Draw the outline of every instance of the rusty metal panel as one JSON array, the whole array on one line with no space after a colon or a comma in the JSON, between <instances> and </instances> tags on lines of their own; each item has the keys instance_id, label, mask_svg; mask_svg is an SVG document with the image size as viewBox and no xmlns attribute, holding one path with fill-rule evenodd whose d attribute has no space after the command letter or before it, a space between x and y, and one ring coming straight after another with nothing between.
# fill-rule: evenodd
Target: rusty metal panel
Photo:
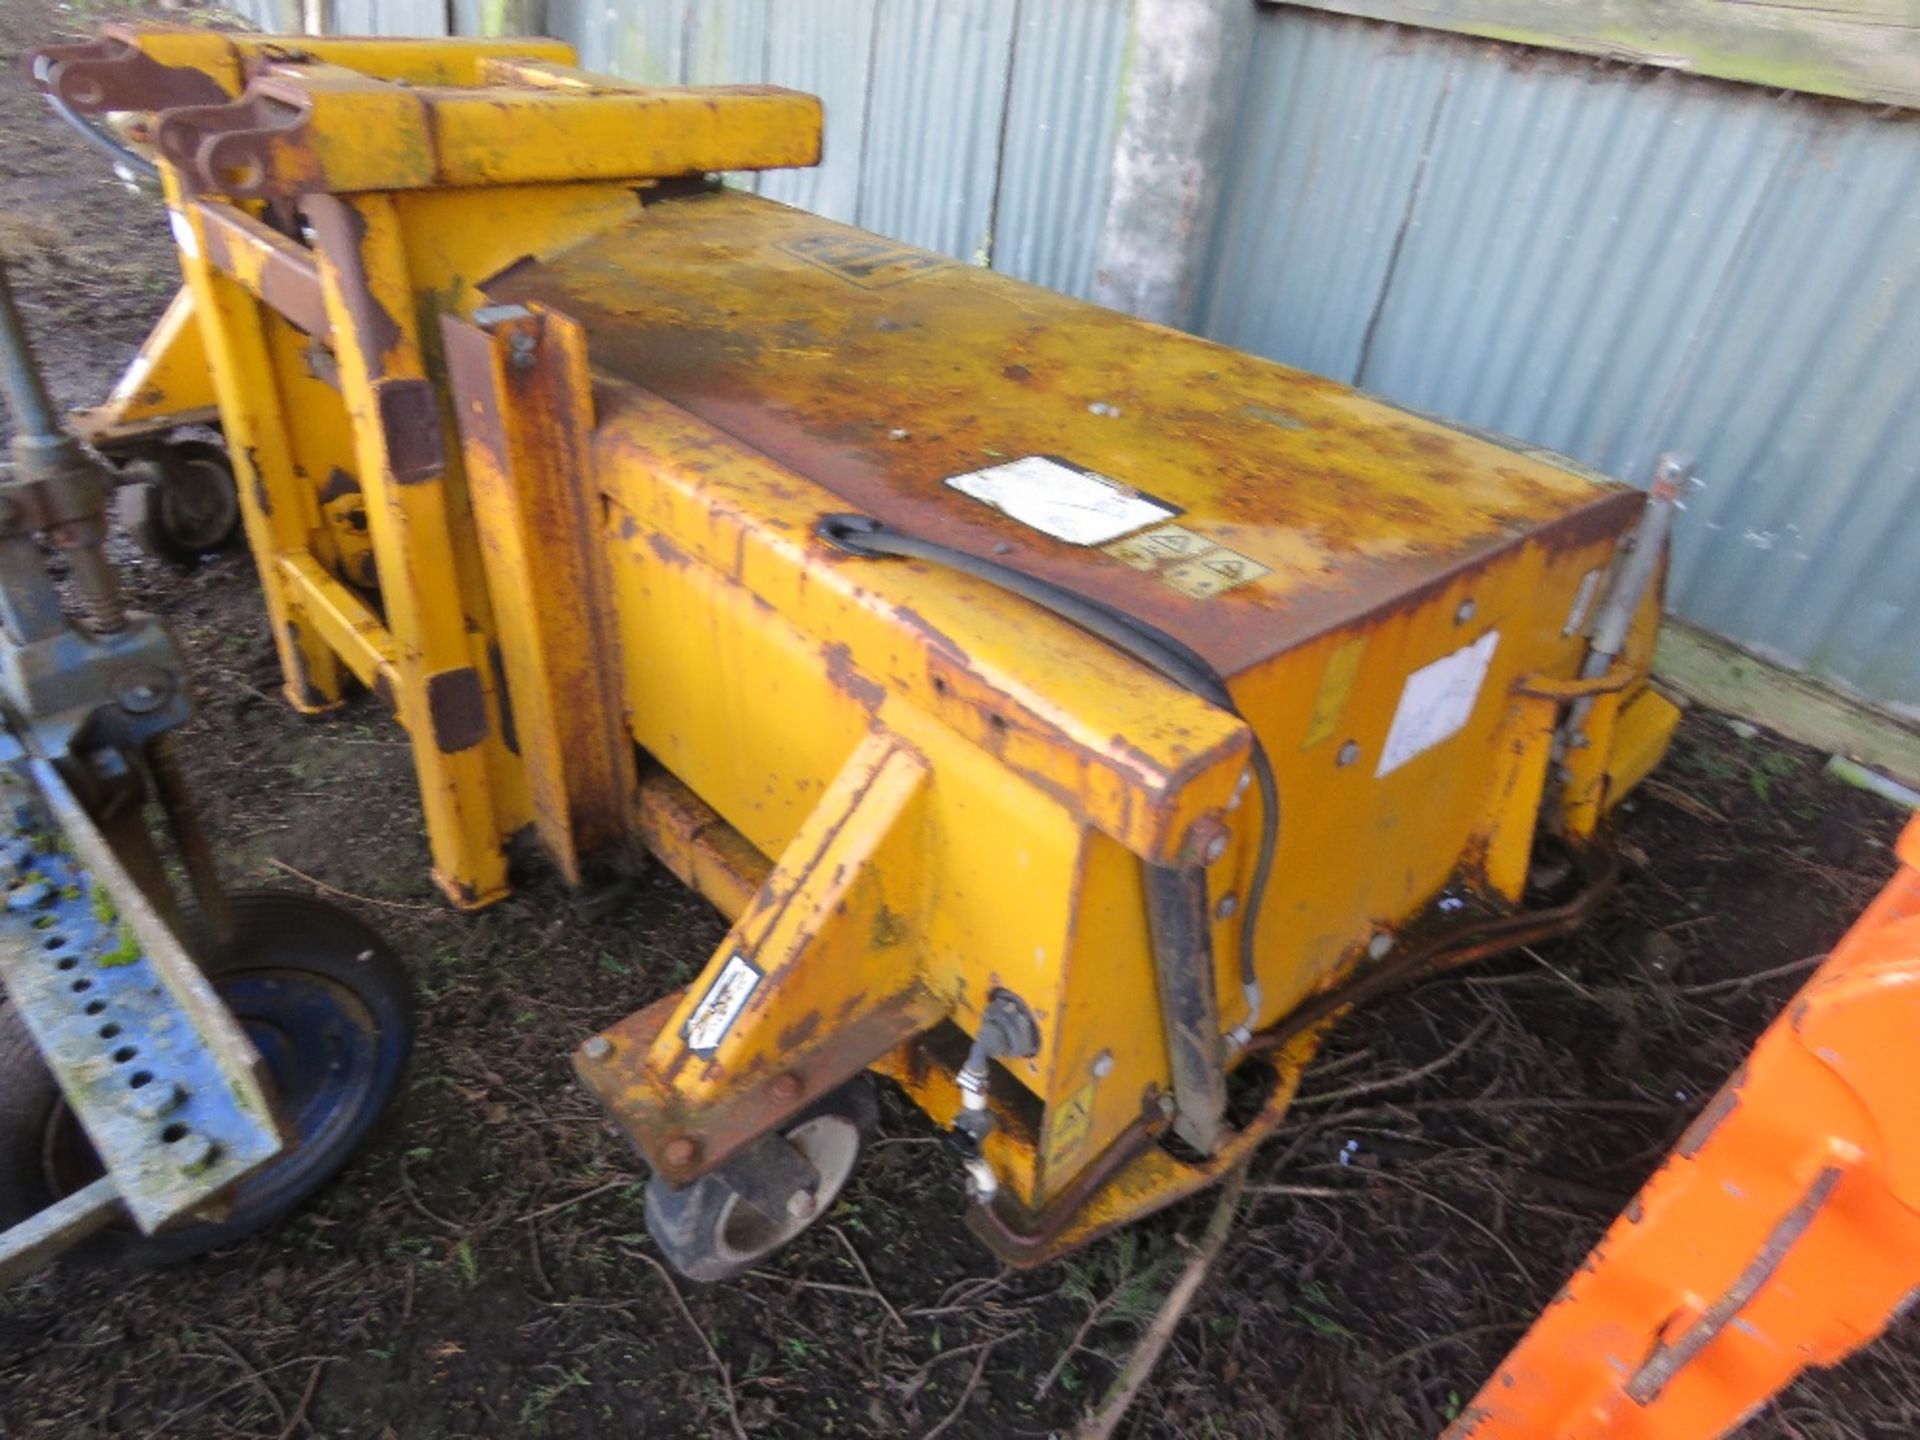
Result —
<instances>
[{"instance_id":1,"label":"rusty metal panel","mask_svg":"<svg viewBox=\"0 0 1920 1440\"><path fill-rule=\"evenodd\" d=\"M1553 447L1624 479L1640 480L1660 449L1693 450L1704 481L1680 527L1671 600L1680 616L1901 714L1920 717L1920 652L1908 638L1920 611L1920 528L1898 522L1920 507L1920 422L1913 337L1920 332L1920 122L1914 116L1286 8L1262 12L1229 185L1197 324L1209 336L1355 383L1403 403Z\"/></svg>"},{"instance_id":2,"label":"rusty metal panel","mask_svg":"<svg viewBox=\"0 0 1920 1440\"><path fill-rule=\"evenodd\" d=\"M1125 64L1134 0L1051 0L1022 6L1015 36L1011 85L1008 93L991 250L993 268L1079 297L1088 294L1107 202L1112 152L1122 106Z\"/></svg>"},{"instance_id":3,"label":"rusty metal panel","mask_svg":"<svg viewBox=\"0 0 1920 1440\"><path fill-rule=\"evenodd\" d=\"M995 182L1013 49L1015 0L878 0L863 153L862 191L855 222L882 235L984 264L992 249Z\"/></svg>"},{"instance_id":4,"label":"rusty metal panel","mask_svg":"<svg viewBox=\"0 0 1920 1440\"><path fill-rule=\"evenodd\" d=\"M487 287L495 302L550 306L587 327L596 372L643 386L906 533L928 535L1116 606L1191 645L1227 675L1476 566L1525 532L1557 552L1618 534L1640 509L1639 496L1350 395L1345 389L1119 315L735 193L676 199L548 261L517 267ZM1113 533L1078 534L1079 521L1019 520L1021 485L1061 483L1062 466L1050 456L1151 493ZM715 267L711 247L723 235L733 263ZM990 477L1023 464L1042 468L1041 483L1030 475Z\"/></svg>"}]
</instances>

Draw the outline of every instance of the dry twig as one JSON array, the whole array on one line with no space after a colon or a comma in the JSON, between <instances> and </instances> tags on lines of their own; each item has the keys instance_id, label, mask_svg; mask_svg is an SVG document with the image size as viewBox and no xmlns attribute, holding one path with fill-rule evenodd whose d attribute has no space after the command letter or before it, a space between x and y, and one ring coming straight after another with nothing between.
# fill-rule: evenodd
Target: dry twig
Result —
<instances>
[{"instance_id":1,"label":"dry twig","mask_svg":"<svg viewBox=\"0 0 1920 1440\"><path fill-rule=\"evenodd\" d=\"M1009 1336L1001 1335L980 1345L972 1371L961 1395L944 1418L926 1432L922 1440L935 1440L956 1422L979 1387L987 1361L993 1350Z\"/></svg>"},{"instance_id":2,"label":"dry twig","mask_svg":"<svg viewBox=\"0 0 1920 1440\"><path fill-rule=\"evenodd\" d=\"M386 900L354 893L329 885L277 858L270 858L269 864L336 898L385 908L443 916L449 913L443 906L437 904Z\"/></svg>"},{"instance_id":3,"label":"dry twig","mask_svg":"<svg viewBox=\"0 0 1920 1440\"><path fill-rule=\"evenodd\" d=\"M1461 1041L1437 1059L1408 1072L1372 1081L1359 1083L1336 1090L1297 1097L1293 1103L1297 1106L1310 1106L1353 1098L1415 1083L1445 1068L1471 1049L1480 1041L1495 1022L1495 1016L1488 1015Z\"/></svg>"},{"instance_id":4,"label":"dry twig","mask_svg":"<svg viewBox=\"0 0 1920 1440\"><path fill-rule=\"evenodd\" d=\"M737 1440L748 1440L740 1416L729 1369L687 1306L671 1276L664 1266L643 1251L622 1246L623 1253L646 1264L661 1278L686 1326L695 1336L706 1353L719 1379L726 1404L732 1430Z\"/></svg>"},{"instance_id":5,"label":"dry twig","mask_svg":"<svg viewBox=\"0 0 1920 1440\"><path fill-rule=\"evenodd\" d=\"M1173 1336L1229 1234L1245 1184L1247 1169L1244 1161L1229 1172L1200 1241L1128 1361L1103 1398L1097 1411L1075 1431L1076 1440L1106 1440L1123 1420Z\"/></svg>"}]
</instances>

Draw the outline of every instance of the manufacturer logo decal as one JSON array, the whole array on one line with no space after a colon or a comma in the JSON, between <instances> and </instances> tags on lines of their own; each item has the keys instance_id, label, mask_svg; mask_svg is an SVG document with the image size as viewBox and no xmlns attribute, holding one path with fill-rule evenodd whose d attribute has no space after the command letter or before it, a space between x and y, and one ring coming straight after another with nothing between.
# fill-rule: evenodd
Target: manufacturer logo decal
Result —
<instances>
[{"instance_id":1,"label":"manufacturer logo decal","mask_svg":"<svg viewBox=\"0 0 1920 1440\"><path fill-rule=\"evenodd\" d=\"M736 951L729 958L685 1023L684 1034L689 1049L700 1056L710 1056L723 1040L753 992L764 977L763 972Z\"/></svg>"}]
</instances>

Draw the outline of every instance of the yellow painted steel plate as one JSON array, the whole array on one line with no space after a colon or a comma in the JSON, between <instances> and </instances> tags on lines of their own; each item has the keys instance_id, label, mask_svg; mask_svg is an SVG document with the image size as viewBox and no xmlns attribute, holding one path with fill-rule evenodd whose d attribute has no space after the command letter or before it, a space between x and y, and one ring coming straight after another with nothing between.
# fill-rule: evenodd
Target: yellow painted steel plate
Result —
<instances>
[{"instance_id":1,"label":"yellow painted steel plate","mask_svg":"<svg viewBox=\"0 0 1920 1440\"><path fill-rule=\"evenodd\" d=\"M494 301L548 304L585 324L595 368L650 389L885 522L1058 582L1164 628L1233 675L1331 628L1413 604L1449 576L1533 535L1553 549L1620 534L1639 511L1639 494L1560 460L1446 427L1341 385L742 193L725 191L669 199L553 260L516 266L485 287Z\"/></svg>"}]
</instances>

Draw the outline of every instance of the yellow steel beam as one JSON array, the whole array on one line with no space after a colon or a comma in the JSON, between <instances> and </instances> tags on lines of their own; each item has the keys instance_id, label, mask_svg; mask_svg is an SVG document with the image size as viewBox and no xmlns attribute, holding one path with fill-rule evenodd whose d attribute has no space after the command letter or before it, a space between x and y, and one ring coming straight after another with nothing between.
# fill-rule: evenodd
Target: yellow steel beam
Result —
<instances>
[{"instance_id":1,"label":"yellow steel beam","mask_svg":"<svg viewBox=\"0 0 1920 1440\"><path fill-rule=\"evenodd\" d=\"M292 605L367 688L390 699L394 695L399 666L393 638L370 607L324 568L309 552L296 552L279 556L278 569Z\"/></svg>"},{"instance_id":2,"label":"yellow steel beam","mask_svg":"<svg viewBox=\"0 0 1920 1440\"><path fill-rule=\"evenodd\" d=\"M69 419L90 444L104 447L125 436L217 420L217 402L208 358L191 291L183 287L175 296L103 405L72 413Z\"/></svg>"},{"instance_id":3,"label":"yellow steel beam","mask_svg":"<svg viewBox=\"0 0 1920 1440\"><path fill-rule=\"evenodd\" d=\"M730 921L738 918L765 883L773 864L688 787L663 770L652 768L640 774L634 798L634 827L650 852L676 877L709 900Z\"/></svg>"},{"instance_id":4,"label":"yellow steel beam","mask_svg":"<svg viewBox=\"0 0 1920 1440\"><path fill-rule=\"evenodd\" d=\"M445 440L438 391L427 377L401 227L390 197L346 199L309 195L304 206L313 231L343 398L352 420L356 453L387 619L397 653L396 709L413 745L437 883L463 909L486 905L506 892L506 869L493 802L488 683L476 665L450 524Z\"/></svg>"},{"instance_id":5,"label":"yellow steel beam","mask_svg":"<svg viewBox=\"0 0 1920 1440\"><path fill-rule=\"evenodd\" d=\"M446 317L442 325L449 380L461 424L465 469L535 823L546 847L570 884L581 883L581 856L625 840L635 779L632 749L621 708L619 651L604 596L608 593L598 515L591 499L589 384L584 339L570 322L512 307L510 312L487 313L484 327Z\"/></svg>"},{"instance_id":6,"label":"yellow steel beam","mask_svg":"<svg viewBox=\"0 0 1920 1440\"><path fill-rule=\"evenodd\" d=\"M941 1017L948 1006L925 989L915 958L924 954L925 871L911 860L923 847L929 765L897 737L877 730L857 747L708 965L657 1029L626 1021L607 1033L605 1053L593 1046L575 1058L582 1080L617 1108L668 1183L684 1183L853 1076Z\"/></svg>"},{"instance_id":7,"label":"yellow steel beam","mask_svg":"<svg viewBox=\"0 0 1920 1440\"><path fill-rule=\"evenodd\" d=\"M192 204L208 262L241 285L245 290L308 335L321 340L329 338L329 325L313 252L231 205L203 200Z\"/></svg>"},{"instance_id":8,"label":"yellow steel beam","mask_svg":"<svg viewBox=\"0 0 1920 1440\"><path fill-rule=\"evenodd\" d=\"M378 79L418 85L470 86L487 82L489 64L507 58L566 66L576 60L572 47L560 41L533 37L427 39L250 35L147 22L104 24L100 40L45 47L36 58L46 86L82 111L156 111L184 104L204 104L240 95L252 73L293 60L339 66Z\"/></svg>"},{"instance_id":9,"label":"yellow steel beam","mask_svg":"<svg viewBox=\"0 0 1920 1440\"><path fill-rule=\"evenodd\" d=\"M165 111L156 129L158 147L198 192L250 198L555 182L654 178L817 164L820 154L823 115L817 97L766 86L646 88L606 82L586 91L553 87L442 89L397 86L336 66L288 64L260 77L232 104Z\"/></svg>"},{"instance_id":10,"label":"yellow steel beam","mask_svg":"<svg viewBox=\"0 0 1920 1440\"><path fill-rule=\"evenodd\" d=\"M303 478L293 450L258 301L210 263L200 210L187 208L171 173L163 171L183 269L199 316L238 489L246 533L259 570L270 625L282 667L287 698L296 709L312 714L340 704L342 671L335 653L313 628L301 626L277 564L278 556L309 550L320 522L314 490Z\"/></svg>"}]
</instances>

